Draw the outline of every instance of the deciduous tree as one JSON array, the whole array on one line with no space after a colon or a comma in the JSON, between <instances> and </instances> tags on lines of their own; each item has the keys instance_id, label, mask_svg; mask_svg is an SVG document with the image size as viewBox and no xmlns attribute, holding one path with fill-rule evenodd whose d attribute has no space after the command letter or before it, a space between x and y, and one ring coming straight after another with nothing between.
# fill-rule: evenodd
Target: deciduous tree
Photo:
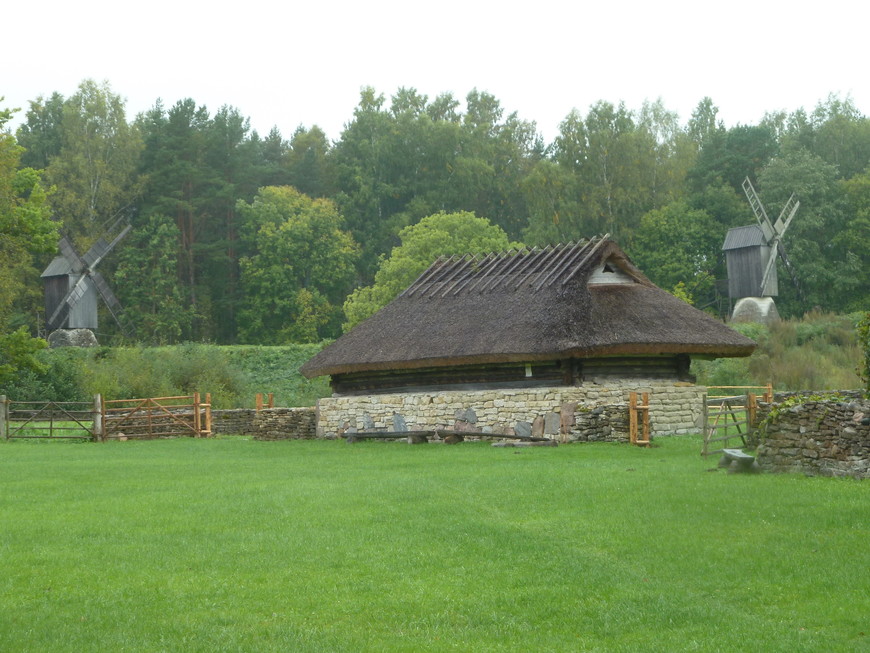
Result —
<instances>
[{"instance_id":1,"label":"deciduous tree","mask_svg":"<svg viewBox=\"0 0 870 653\"><path fill-rule=\"evenodd\" d=\"M485 219L468 212L452 213L440 213L425 217L419 223L404 228L399 234L401 244L393 249L389 257L381 259L373 285L356 289L347 299L344 305L347 321L344 326L345 332L387 304L416 279L438 256L471 253L502 251L519 244L512 244L504 230Z\"/></svg>"},{"instance_id":2,"label":"deciduous tree","mask_svg":"<svg viewBox=\"0 0 870 653\"><path fill-rule=\"evenodd\" d=\"M239 336L245 342L264 344L279 344L289 342L312 342L337 335L341 322L341 303L354 279L354 266L359 253L358 246L344 227L343 219L332 201L325 199L311 199L291 187L264 187L250 204L240 201L237 209L245 221L244 237L252 254L241 259L241 281L244 292L244 303L240 311Z\"/></svg>"}]
</instances>

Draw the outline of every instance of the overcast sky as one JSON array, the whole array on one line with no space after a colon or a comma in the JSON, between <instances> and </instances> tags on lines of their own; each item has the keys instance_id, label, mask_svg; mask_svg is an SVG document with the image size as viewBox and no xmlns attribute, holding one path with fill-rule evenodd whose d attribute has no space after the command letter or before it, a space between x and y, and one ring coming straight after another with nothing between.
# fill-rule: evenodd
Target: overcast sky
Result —
<instances>
[{"instance_id":1,"label":"overcast sky","mask_svg":"<svg viewBox=\"0 0 870 653\"><path fill-rule=\"evenodd\" d=\"M674 1L589 3L547 0L523 3L444 0L434 3L381 0L295 3L254 0L238 3L161 0L141 3L95 0L8 1L0 13L2 20L0 91L6 108L19 107L18 124L31 99L56 92L70 96L84 78L109 82L114 92L127 99L128 119L151 107L159 97L167 107L188 96L213 112L225 103L237 107L263 135L276 125L288 139L297 126L319 124L333 141L352 118L361 87L372 86L388 98L400 87L413 87L431 98L448 91L461 100L474 88L492 93L508 111L535 122L548 143L556 135L559 123L574 107L584 113L597 100L624 101L630 110L658 97L685 122L701 98L711 96L725 125L757 123L766 111L812 108L831 93L851 97L863 114L870 112L866 8L839 0L809 4L741 0L719 3Z\"/></svg>"}]
</instances>

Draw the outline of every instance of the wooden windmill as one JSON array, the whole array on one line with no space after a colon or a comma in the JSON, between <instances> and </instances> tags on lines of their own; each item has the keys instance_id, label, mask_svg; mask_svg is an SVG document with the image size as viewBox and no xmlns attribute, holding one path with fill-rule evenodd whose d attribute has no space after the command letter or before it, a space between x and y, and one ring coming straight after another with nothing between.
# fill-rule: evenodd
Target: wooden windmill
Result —
<instances>
[{"instance_id":1,"label":"wooden windmill","mask_svg":"<svg viewBox=\"0 0 870 653\"><path fill-rule=\"evenodd\" d=\"M722 248L725 253L728 276L728 291L730 299L734 301L744 298L770 298L778 296L778 281L776 267L777 258L781 259L793 282L799 291L798 280L793 267L788 258L782 239L800 205L793 194L786 203L776 221L771 222L748 176L742 185L758 224L733 228L728 231Z\"/></svg>"},{"instance_id":2,"label":"wooden windmill","mask_svg":"<svg viewBox=\"0 0 870 653\"><path fill-rule=\"evenodd\" d=\"M49 332L59 329L97 329L98 297L102 299L110 314L124 332L124 327L120 321L121 305L103 277L96 268L105 257L131 230L132 226L119 219L82 257L78 254L69 237L65 235L59 241L60 256L55 257L40 277L44 279L46 327Z\"/></svg>"}]
</instances>

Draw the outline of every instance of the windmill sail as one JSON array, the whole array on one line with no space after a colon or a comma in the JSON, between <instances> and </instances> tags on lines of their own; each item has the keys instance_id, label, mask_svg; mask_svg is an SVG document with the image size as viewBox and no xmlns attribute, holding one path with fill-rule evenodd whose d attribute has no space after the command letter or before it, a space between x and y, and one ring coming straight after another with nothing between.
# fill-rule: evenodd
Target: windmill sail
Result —
<instances>
[{"instance_id":1,"label":"windmill sail","mask_svg":"<svg viewBox=\"0 0 870 653\"><path fill-rule=\"evenodd\" d=\"M104 236L97 239L84 256L79 255L68 236L62 236L58 244L61 255L55 258L41 276L45 279L45 289L47 325L49 330L82 328L97 329L97 300L101 297L110 314L123 332L128 333L121 321L121 305L101 274L95 269L105 256L128 234L132 227L118 220Z\"/></svg>"}]
</instances>

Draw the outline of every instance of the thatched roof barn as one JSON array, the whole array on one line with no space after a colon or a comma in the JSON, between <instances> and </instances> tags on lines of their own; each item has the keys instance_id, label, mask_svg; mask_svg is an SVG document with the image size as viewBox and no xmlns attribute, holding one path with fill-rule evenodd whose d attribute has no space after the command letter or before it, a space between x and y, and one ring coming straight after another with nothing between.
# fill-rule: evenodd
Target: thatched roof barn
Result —
<instances>
[{"instance_id":1,"label":"thatched roof barn","mask_svg":"<svg viewBox=\"0 0 870 653\"><path fill-rule=\"evenodd\" d=\"M306 377L331 375L335 392L352 394L440 387L501 387L519 384L578 384L591 375L688 376L689 356L726 357L750 355L756 343L652 284L613 241L603 237L572 244L497 254L440 258L392 303L321 351L301 368Z\"/></svg>"}]
</instances>

